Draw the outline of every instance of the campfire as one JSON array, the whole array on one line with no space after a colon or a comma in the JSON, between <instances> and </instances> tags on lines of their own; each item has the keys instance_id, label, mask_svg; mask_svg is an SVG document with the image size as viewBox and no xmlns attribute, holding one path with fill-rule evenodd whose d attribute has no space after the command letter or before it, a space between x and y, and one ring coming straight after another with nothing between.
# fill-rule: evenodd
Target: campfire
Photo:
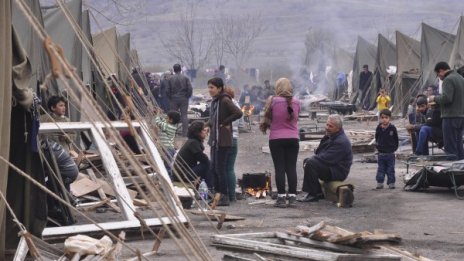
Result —
<instances>
[{"instance_id":1,"label":"campfire","mask_svg":"<svg viewBox=\"0 0 464 261\"><path fill-rule=\"evenodd\" d=\"M244 173L242 179L239 179L239 183L242 188L242 193L247 196L251 196L257 198L264 198L270 193L272 188L271 185L271 177L270 173Z\"/></svg>"},{"instance_id":2,"label":"campfire","mask_svg":"<svg viewBox=\"0 0 464 261\"><path fill-rule=\"evenodd\" d=\"M254 106L250 104L245 104L247 105L244 105L241 109L244 115L245 116L249 116L253 115L254 107Z\"/></svg>"}]
</instances>

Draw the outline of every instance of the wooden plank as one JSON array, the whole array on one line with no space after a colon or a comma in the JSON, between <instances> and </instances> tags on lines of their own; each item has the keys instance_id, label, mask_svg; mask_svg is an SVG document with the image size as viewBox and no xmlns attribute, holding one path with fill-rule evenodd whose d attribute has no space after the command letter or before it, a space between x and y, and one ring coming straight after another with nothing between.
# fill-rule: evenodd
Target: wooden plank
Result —
<instances>
[{"instance_id":1,"label":"wooden plank","mask_svg":"<svg viewBox=\"0 0 464 261\"><path fill-rule=\"evenodd\" d=\"M211 219L215 218L213 219L219 218L222 214L226 214L225 217L224 221L234 221L245 220L246 218L244 217L232 215L227 214L221 211L216 210L212 211L210 210L206 211L194 210L189 210L188 213L190 213L194 215L201 216L208 215Z\"/></svg>"},{"instance_id":2,"label":"wooden plank","mask_svg":"<svg viewBox=\"0 0 464 261\"><path fill-rule=\"evenodd\" d=\"M304 259L326 261L338 261L365 260L363 261L377 260L390 261L388 260L400 261L401 257L395 255L371 253L365 254L347 254L330 252L312 249L303 248L291 246L287 246L273 243L254 241L241 238L237 238L220 236L212 236L211 238L214 246L254 252L260 252L277 255Z\"/></svg>"},{"instance_id":3,"label":"wooden plank","mask_svg":"<svg viewBox=\"0 0 464 261\"><path fill-rule=\"evenodd\" d=\"M297 226L296 228L297 232L301 233L302 235L309 236L318 231L322 229L326 226L326 223L323 221L322 221L317 224L313 226L309 227L305 226Z\"/></svg>"},{"instance_id":4,"label":"wooden plank","mask_svg":"<svg viewBox=\"0 0 464 261\"><path fill-rule=\"evenodd\" d=\"M275 234L277 238L284 239L282 240L287 240L304 244L315 248L328 250L345 253L362 254L366 253L366 251L360 250L362 249L347 246L339 245L327 242L323 242L310 239L303 237L294 236L279 232L276 232Z\"/></svg>"},{"instance_id":5,"label":"wooden plank","mask_svg":"<svg viewBox=\"0 0 464 261\"><path fill-rule=\"evenodd\" d=\"M134 205L123 180L120 174L119 169L113 155L108 145L103 139L104 135L103 130L100 126L100 128L91 128L91 132L94 138L97 147L101 153L101 157L107 174L111 178L119 205L126 220L132 220L137 221L134 215Z\"/></svg>"},{"instance_id":6,"label":"wooden plank","mask_svg":"<svg viewBox=\"0 0 464 261\"><path fill-rule=\"evenodd\" d=\"M84 195L88 194L97 190L102 186L98 184L99 183L93 181L88 178L82 178L70 184L70 189L72 194L77 197L80 197Z\"/></svg>"},{"instance_id":7,"label":"wooden plank","mask_svg":"<svg viewBox=\"0 0 464 261\"><path fill-rule=\"evenodd\" d=\"M115 197L117 196L117 194L114 190L112 186L107 182L101 179L97 179L97 183L99 184L106 195L109 195ZM127 191L131 200L135 199L138 193L137 191L129 189L127 189Z\"/></svg>"},{"instance_id":8,"label":"wooden plank","mask_svg":"<svg viewBox=\"0 0 464 261\"><path fill-rule=\"evenodd\" d=\"M97 232L102 230L94 224L84 224L82 225L78 225L58 227L49 227L45 228L42 234L43 238L51 237L62 236L66 235L84 233ZM113 230L130 229L139 228L140 224L139 220L124 220L126 221L121 221L102 223L98 223L102 228L106 230ZM167 217L162 217L161 220L159 218L155 218L145 219L148 226L160 226L164 224L172 224L171 219ZM186 223L187 219L181 216L179 219L181 223Z\"/></svg>"}]
</instances>

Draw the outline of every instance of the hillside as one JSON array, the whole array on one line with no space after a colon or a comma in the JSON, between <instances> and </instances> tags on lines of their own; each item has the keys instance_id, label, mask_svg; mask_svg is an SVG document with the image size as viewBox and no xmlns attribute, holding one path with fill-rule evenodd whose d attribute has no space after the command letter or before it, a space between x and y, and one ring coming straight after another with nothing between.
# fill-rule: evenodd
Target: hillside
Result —
<instances>
[{"instance_id":1,"label":"hillside","mask_svg":"<svg viewBox=\"0 0 464 261\"><path fill-rule=\"evenodd\" d=\"M323 28L333 31L337 36L341 47L353 52L357 35L361 36L370 41L375 43L378 33L393 35L394 30L399 30L406 34L416 38L420 38L420 23L424 22L440 29L454 33L457 29L457 22L464 9L460 0L438 1L431 1L413 0L409 1L389 0L366 1L354 0L319 1L303 0L196 0L197 21L206 30L215 17L225 14L237 15L246 14L261 14L267 29L263 35L256 41L255 48L252 58L248 62L248 66L265 67L274 67L278 65L286 65L296 69L301 62L304 46L304 37L307 31L313 28ZM93 24L93 30L98 31L102 28L107 28L117 21L119 33L131 32L133 46L138 49L142 61L145 65L170 64L174 62L166 54L159 40L162 36L165 40L172 34L179 20L179 15L185 5L185 0L164 1L160 0L131 0L119 1L121 5L115 5L113 0L84 0L85 5L90 6L95 10L100 11L103 15L94 12L101 27ZM111 22L103 16L110 18Z\"/></svg>"}]
</instances>

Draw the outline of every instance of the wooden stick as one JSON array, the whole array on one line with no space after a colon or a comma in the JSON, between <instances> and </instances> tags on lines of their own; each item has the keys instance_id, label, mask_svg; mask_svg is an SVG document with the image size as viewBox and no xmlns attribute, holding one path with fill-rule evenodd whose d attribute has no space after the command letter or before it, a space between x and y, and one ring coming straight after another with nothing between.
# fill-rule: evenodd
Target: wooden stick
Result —
<instances>
[{"instance_id":1,"label":"wooden stick","mask_svg":"<svg viewBox=\"0 0 464 261\"><path fill-rule=\"evenodd\" d=\"M306 236L310 236L316 232L322 229L326 226L326 223L323 221L322 221L317 224L313 226L309 227L305 226L297 226L296 228L297 232L301 233L301 234Z\"/></svg>"},{"instance_id":2,"label":"wooden stick","mask_svg":"<svg viewBox=\"0 0 464 261\"><path fill-rule=\"evenodd\" d=\"M214 196L213 201L211 205L211 209L213 209L213 211L216 207L221 197L221 194L220 193L216 193Z\"/></svg>"},{"instance_id":3,"label":"wooden stick","mask_svg":"<svg viewBox=\"0 0 464 261\"><path fill-rule=\"evenodd\" d=\"M161 242L164 238L166 231L164 228L161 228L157 235L157 237L153 246L152 251L156 252L158 251L161 244Z\"/></svg>"}]
</instances>

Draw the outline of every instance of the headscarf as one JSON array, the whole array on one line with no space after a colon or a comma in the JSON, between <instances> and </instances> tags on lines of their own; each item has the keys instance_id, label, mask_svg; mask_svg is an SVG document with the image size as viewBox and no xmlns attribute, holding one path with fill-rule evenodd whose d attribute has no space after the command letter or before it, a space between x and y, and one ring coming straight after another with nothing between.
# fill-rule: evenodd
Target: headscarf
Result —
<instances>
[{"instance_id":1,"label":"headscarf","mask_svg":"<svg viewBox=\"0 0 464 261\"><path fill-rule=\"evenodd\" d=\"M291 83L289 79L285 78L279 78L276 82L276 89L275 87L276 96L280 96L286 98L292 97L293 95L293 88ZM264 115L263 120L260 125L260 130L264 133L266 133L267 129L269 129L272 121L272 100L273 96L272 96L268 98L268 99L265 106L265 111Z\"/></svg>"}]
</instances>

